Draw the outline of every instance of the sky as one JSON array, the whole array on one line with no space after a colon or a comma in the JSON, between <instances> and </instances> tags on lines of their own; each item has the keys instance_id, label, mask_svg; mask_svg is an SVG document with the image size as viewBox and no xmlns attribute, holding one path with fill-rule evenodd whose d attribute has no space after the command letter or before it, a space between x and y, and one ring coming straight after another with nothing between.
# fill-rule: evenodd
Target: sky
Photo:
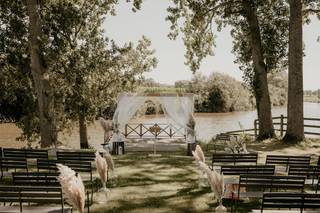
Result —
<instances>
[{"instance_id":1,"label":"sky","mask_svg":"<svg viewBox=\"0 0 320 213\"><path fill-rule=\"evenodd\" d=\"M159 83L172 84L178 80L190 80L193 75L188 66L185 65L185 48L180 37L173 41L168 38L170 23L164 20L167 15L166 9L171 2L168 0L145 0L140 11L133 13L131 9L133 5L123 0L116 8L117 16L108 16L105 21L103 27L105 31L105 35L120 45L130 41L137 42L144 35L152 41L152 48L155 49L155 55L159 61L157 67L150 72L145 74L145 78L152 78ZM207 57L202 63L199 72L207 76L214 72L221 72L232 76L238 80L242 81L242 74L239 69L237 64L234 64L235 56L231 53L232 47L232 39L230 35L230 29L226 28L221 32L217 33L216 44L217 45L214 49L214 56ZM317 42L317 39L320 34L320 21L313 17L311 24L304 26L304 42L305 46L304 69L304 90L315 90L320 88L320 42Z\"/></svg>"}]
</instances>

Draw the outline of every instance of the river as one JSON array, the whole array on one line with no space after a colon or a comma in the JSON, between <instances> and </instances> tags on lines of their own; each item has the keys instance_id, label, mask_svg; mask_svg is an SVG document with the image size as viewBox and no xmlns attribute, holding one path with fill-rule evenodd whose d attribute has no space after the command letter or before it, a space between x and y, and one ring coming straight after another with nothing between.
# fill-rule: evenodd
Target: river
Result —
<instances>
[{"instance_id":1,"label":"river","mask_svg":"<svg viewBox=\"0 0 320 213\"><path fill-rule=\"evenodd\" d=\"M218 133L235 130L239 130L240 128L239 124L241 124L243 128L253 128L253 123L257 116L256 111L246 111L242 112L218 113L195 113L197 138L203 140L209 140ZM14 124L0 124L0 147L18 147L25 146L25 143L14 140L19 136L21 132ZM89 141L96 146L103 141L103 132L98 122L96 122L89 126L88 129ZM59 136L59 140L68 145L69 146L77 148L79 147L79 136L76 127L69 133L64 133ZM304 117L320 118L320 103L312 103L304 102ZM167 119L161 115L155 115L151 116L146 116L130 121L133 123L141 122L146 123L151 123L155 122L160 123L168 123ZM275 116L286 115L286 107L274 107L272 110L272 115ZM320 125L320 121L316 124ZM309 122L308 124L313 124Z\"/></svg>"}]
</instances>

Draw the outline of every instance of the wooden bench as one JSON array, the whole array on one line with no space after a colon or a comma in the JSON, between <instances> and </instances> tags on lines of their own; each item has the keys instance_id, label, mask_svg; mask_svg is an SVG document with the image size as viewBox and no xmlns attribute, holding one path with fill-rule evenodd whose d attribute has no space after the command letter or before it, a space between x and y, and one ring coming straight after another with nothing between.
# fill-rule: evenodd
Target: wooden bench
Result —
<instances>
[{"instance_id":1,"label":"wooden bench","mask_svg":"<svg viewBox=\"0 0 320 213\"><path fill-rule=\"evenodd\" d=\"M289 165L299 165L297 166L305 165L309 165L310 163L310 156L296 156L278 155L267 155L265 164L274 165L285 165L286 167L286 172L288 169Z\"/></svg>"},{"instance_id":2,"label":"wooden bench","mask_svg":"<svg viewBox=\"0 0 320 213\"><path fill-rule=\"evenodd\" d=\"M95 152L93 151L57 151L57 160L61 160L66 161L70 160L83 161L90 161L90 162L95 160Z\"/></svg>"},{"instance_id":3,"label":"wooden bench","mask_svg":"<svg viewBox=\"0 0 320 213\"><path fill-rule=\"evenodd\" d=\"M227 141L231 141L232 138L236 138L234 139L237 140L237 137L229 134L223 133L219 133L221 134L217 134L215 138L217 140Z\"/></svg>"},{"instance_id":4,"label":"wooden bench","mask_svg":"<svg viewBox=\"0 0 320 213\"><path fill-rule=\"evenodd\" d=\"M19 203L20 207L20 212L22 212L23 208L23 203L52 204L61 204L61 208L63 211L64 207L64 200L62 192L61 187L51 187L45 186L47 187L41 186L43 187L35 186L0 186L0 202L4 202L4 205L6 202L13 203L11 202L18 203Z\"/></svg>"},{"instance_id":5,"label":"wooden bench","mask_svg":"<svg viewBox=\"0 0 320 213\"><path fill-rule=\"evenodd\" d=\"M266 190L271 192L273 191L286 190L292 190L296 192L303 192L304 188L305 178L304 176L291 176L269 175L259 175L243 174L245 175L240 175L237 193L231 197L237 198L235 204L235 210L237 210L238 202L240 199L240 197L253 198L263 198L263 194ZM245 188L246 190L245 192L241 192L241 188Z\"/></svg>"},{"instance_id":6,"label":"wooden bench","mask_svg":"<svg viewBox=\"0 0 320 213\"><path fill-rule=\"evenodd\" d=\"M69 167L76 172L80 173L81 172L85 173L89 173L89 178L91 190L92 200L93 198L94 185L93 182L93 171L91 162L85 161L65 160L55 160L41 159L37 159L37 168L38 172L41 171L43 171L56 172L58 169L56 165L57 164L62 164ZM84 181L85 183L85 179L82 177Z\"/></svg>"},{"instance_id":7,"label":"wooden bench","mask_svg":"<svg viewBox=\"0 0 320 213\"><path fill-rule=\"evenodd\" d=\"M69 167L77 172L92 172L92 162L86 161L68 160L62 160L44 159L37 159L37 167L38 171L41 170L53 171L57 171L57 167L56 164L61 164L65 165Z\"/></svg>"},{"instance_id":8,"label":"wooden bench","mask_svg":"<svg viewBox=\"0 0 320 213\"><path fill-rule=\"evenodd\" d=\"M93 171L91 162L84 161L66 160L57 160L41 159L37 159L37 168L38 172L41 171L46 170L44 171L54 172L58 170L56 164L62 164L69 167L75 171L76 172L80 172L89 173L90 175L90 179L92 182L93 176Z\"/></svg>"},{"instance_id":9,"label":"wooden bench","mask_svg":"<svg viewBox=\"0 0 320 213\"><path fill-rule=\"evenodd\" d=\"M263 199L261 209L261 213L266 209L264 208L275 208L280 209L278 208L293 209L299 209L301 213L304 212L304 209L317 209L319 213L320 211L320 194L298 193L294 193L274 192L263 193ZM285 211L288 212L290 211Z\"/></svg>"},{"instance_id":10,"label":"wooden bench","mask_svg":"<svg viewBox=\"0 0 320 213\"><path fill-rule=\"evenodd\" d=\"M252 196L245 196L248 197L258 197L256 198L262 197L262 192L267 191L280 190L278 189L284 190L293 189L291 190L296 190L301 192L304 190L305 178L304 176L292 176L270 175L259 175L243 174L245 175L240 175L237 196L239 200L240 198L240 191L241 187L245 187L247 190L252 187L256 189L263 189L259 191L255 191L259 193L252 193ZM244 192L245 195L248 192Z\"/></svg>"},{"instance_id":11,"label":"wooden bench","mask_svg":"<svg viewBox=\"0 0 320 213\"><path fill-rule=\"evenodd\" d=\"M28 203L28 204L32 203L39 204L61 204L61 209L63 213L65 209L64 204L64 199L61 187L37 186L0 186L0 202L7 203L5 202L12 203L19 203L21 213L23 210L23 203ZM89 208L91 204L89 198L89 193L90 192L86 191L86 204L88 212L90 211Z\"/></svg>"},{"instance_id":12,"label":"wooden bench","mask_svg":"<svg viewBox=\"0 0 320 213\"><path fill-rule=\"evenodd\" d=\"M14 185L27 185L46 186L60 186L60 184L57 178L59 175L59 173L55 172L13 172L12 175L12 180Z\"/></svg>"},{"instance_id":13,"label":"wooden bench","mask_svg":"<svg viewBox=\"0 0 320 213\"><path fill-rule=\"evenodd\" d=\"M319 176L316 188L316 192L317 194L320 189L320 178Z\"/></svg>"},{"instance_id":14,"label":"wooden bench","mask_svg":"<svg viewBox=\"0 0 320 213\"><path fill-rule=\"evenodd\" d=\"M34 149L20 149L8 148L4 148L3 151L3 156L5 157L22 158L27 158L44 159L48 159L48 150Z\"/></svg>"},{"instance_id":15,"label":"wooden bench","mask_svg":"<svg viewBox=\"0 0 320 213\"><path fill-rule=\"evenodd\" d=\"M19 158L5 157L0 157L0 165L1 177L0 179L2 179L4 174L4 171L9 171L9 169L14 169L15 172L18 169L22 169L26 171L28 171L27 160L23 158Z\"/></svg>"},{"instance_id":16,"label":"wooden bench","mask_svg":"<svg viewBox=\"0 0 320 213\"><path fill-rule=\"evenodd\" d=\"M214 164L225 164L227 163L237 165L235 164L242 163L257 164L258 155L257 153L239 154L221 153L214 153L212 156L212 170L214 166Z\"/></svg>"},{"instance_id":17,"label":"wooden bench","mask_svg":"<svg viewBox=\"0 0 320 213\"><path fill-rule=\"evenodd\" d=\"M249 174L253 174L257 175L261 174L270 175L274 175L275 171L275 166L273 165L222 165L221 168L220 172L224 174L222 175L234 175Z\"/></svg>"},{"instance_id":18,"label":"wooden bench","mask_svg":"<svg viewBox=\"0 0 320 213\"><path fill-rule=\"evenodd\" d=\"M291 175L306 176L307 180L308 179L312 178L312 186L314 183L315 178L317 180L318 180L320 173L320 166L310 165L289 165L289 170L288 174Z\"/></svg>"}]
</instances>

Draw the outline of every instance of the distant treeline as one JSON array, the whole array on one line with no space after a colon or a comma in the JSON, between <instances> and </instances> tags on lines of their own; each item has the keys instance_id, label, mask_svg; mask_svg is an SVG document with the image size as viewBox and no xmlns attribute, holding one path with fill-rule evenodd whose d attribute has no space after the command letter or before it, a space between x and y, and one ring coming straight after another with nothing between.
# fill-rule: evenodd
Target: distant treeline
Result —
<instances>
[{"instance_id":1,"label":"distant treeline","mask_svg":"<svg viewBox=\"0 0 320 213\"><path fill-rule=\"evenodd\" d=\"M214 73L207 77L198 73L190 80L175 81L174 88L181 90L183 90L188 93L195 93L195 112L226 112L252 110L255 106L255 100L251 91L239 81L228 75L220 73ZM272 106L281 106L286 104L287 96L287 74L283 71L278 73L270 74L268 77ZM145 109L147 114L152 114L156 112L161 113L161 108L152 102L148 102ZM155 87L169 87L171 86L158 84L151 79L147 79L143 84L144 86Z\"/></svg>"},{"instance_id":2,"label":"distant treeline","mask_svg":"<svg viewBox=\"0 0 320 213\"><path fill-rule=\"evenodd\" d=\"M319 103L320 101L320 89L316 90L313 90L315 91L309 90L305 90L304 93L304 101L307 102L315 102Z\"/></svg>"},{"instance_id":3,"label":"distant treeline","mask_svg":"<svg viewBox=\"0 0 320 213\"><path fill-rule=\"evenodd\" d=\"M309 90L305 90L304 92L304 96L315 96L319 98L320 98L320 89L316 90L313 90L315 91Z\"/></svg>"}]
</instances>

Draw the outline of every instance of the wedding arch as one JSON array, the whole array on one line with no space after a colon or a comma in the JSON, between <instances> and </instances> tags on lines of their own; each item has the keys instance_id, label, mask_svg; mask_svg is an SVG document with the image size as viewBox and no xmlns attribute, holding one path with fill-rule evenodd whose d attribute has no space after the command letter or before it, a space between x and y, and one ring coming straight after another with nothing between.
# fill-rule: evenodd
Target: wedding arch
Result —
<instances>
[{"instance_id":1,"label":"wedding arch","mask_svg":"<svg viewBox=\"0 0 320 213\"><path fill-rule=\"evenodd\" d=\"M119 94L117 102L117 107L113 116L113 123L114 133L111 139L111 142L123 141L123 137L122 131L130 120L134 117L138 110L144 105L146 101L158 102L160 104L165 116L171 120L174 124L180 126L186 130L186 143L195 143L195 122L193 114L194 110L194 95L190 93L167 92L159 93L145 93L141 94L125 93Z\"/></svg>"}]
</instances>

